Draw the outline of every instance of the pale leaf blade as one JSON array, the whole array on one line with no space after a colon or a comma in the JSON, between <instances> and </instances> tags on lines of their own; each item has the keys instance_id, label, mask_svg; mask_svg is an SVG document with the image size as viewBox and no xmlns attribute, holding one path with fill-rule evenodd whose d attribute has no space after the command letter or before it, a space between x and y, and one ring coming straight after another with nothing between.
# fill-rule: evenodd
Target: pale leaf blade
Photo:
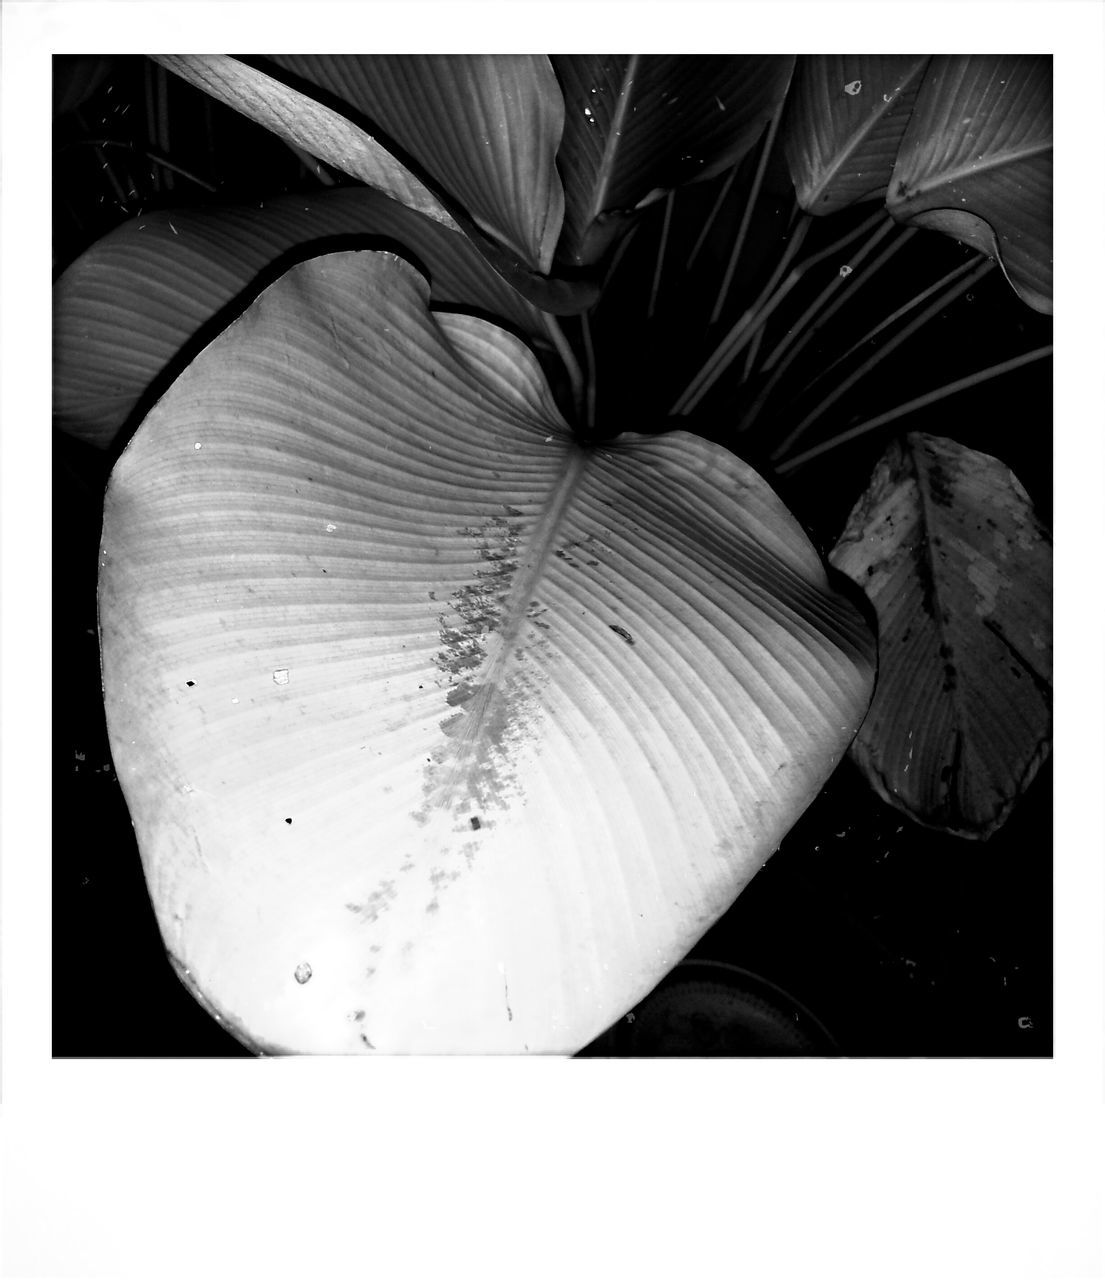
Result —
<instances>
[{"instance_id":1,"label":"pale leaf blade","mask_svg":"<svg viewBox=\"0 0 1105 1280\"><path fill-rule=\"evenodd\" d=\"M868 489L854 509L830 560L864 589L879 615L879 679L871 710L853 746L853 755L880 796L921 822L966 837L987 837L1002 824L1047 755L1051 728L1051 543L1022 487L1003 463L947 439L914 433L891 448L877 466Z\"/></svg>"},{"instance_id":2,"label":"pale leaf blade","mask_svg":"<svg viewBox=\"0 0 1105 1280\"><path fill-rule=\"evenodd\" d=\"M862 719L872 687L872 640L854 607L834 591L802 530L756 473L720 447L682 432L585 449L571 439L532 356L517 339L474 317L433 317L420 276L390 254L332 254L295 267L199 356L152 412L119 460L107 493L100 590L104 684L113 757L133 818L162 935L186 982L252 1046L299 1052L575 1052L640 999L730 904L823 784Z\"/></svg>"}]
</instances>

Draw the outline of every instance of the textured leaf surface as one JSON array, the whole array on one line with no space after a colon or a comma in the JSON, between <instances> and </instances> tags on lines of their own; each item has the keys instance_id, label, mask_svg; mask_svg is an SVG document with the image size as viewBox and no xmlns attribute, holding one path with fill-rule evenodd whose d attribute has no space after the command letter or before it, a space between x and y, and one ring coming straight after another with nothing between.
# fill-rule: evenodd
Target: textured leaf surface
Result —
<instances>
[{"instance_id":1,"label":"textured leaf surface","mask_svg":"<svg viewBox=\"0 0 1105 1280\"><path fill-rule=\"evenodd\" d=\"M965 836L988 836L1002 823L1048 753L1051 719L1051 543L1022 487L1004 463L945 439L914 433L890 449L875 469L869 488L854 509L830 560L863 587L879 615L879 678L872 707L851 750L881 798L923 822Z\"/></svg>"},{"instance_id":2,"label":"textured leaf surface","mask_svg":"<svg viewBox=\"0 0 1105 1280\"><path fill-rule=\"evenodd\" d=\"M519 256L517 250L487 236L451 192L434 190L378 140L339 111L233 57L199 55L195 56L163 56L156 59L178 75L297 146L455 232L463 233L502 277L529 301L554 314L574 314L589 307L598 294L594 282L554 280L532 267L532 254ZM540 237L539 261L543 262L551 255L545 240L556 233L561 215L556 208L558 183L549 194L553 204L540 228L530 228ZM501 140L493 149L488 134L487 149L514 159L512 145ZM492 107L479 97L469 110L492 112ZM415 115L431 108L416 99ZM491 190L491 204L504 192ZM515 181L524 181L527 171L522 169ZM471 185L479 189L479 178L474 176ZM499 128L500 119L486 126ZM440 116L442 109L439 102L434 110ZM540 138L549 131L542 125Z\"/></svg>"},{"instance_id":3,"label":"textured leaf surface","mask_svg":"<svg viewBox=\"0 0 1105 1280\"><path fill-rule=\"evenodd\" d=\"M940 230L998 259L1013 288L1035 311L1052 312L1052 68L1050 56L984 56L934 57L923 81L892 177L887 208L900 221Z\"/></svg>"},{"instance_id":4,"label":"textured leaf surface","mask_svg":"<svg viewBox=\"0 0 1105 1280\"><path fill-rule=\"evenodd\" d=\"M316 254L329 238L359 235L387 236L411 252L430 275L433 303L483 309L533 336L547 336L547 316L518 295L466 240L371 189L338 189L313 195L279 197L260 204L162 211L132 219L95 244L61 276L54 289L53 409L56 426L101 448L109 446L144 394L189 341L215 336L204 329L237 300L244 305L261 272L269 271L291 250L305 257L312 245Z\"/></svg>"},{"instance_id":5,"label":"textured leaf surface","mask_svg":"<svg viewBox=\"0 0 1105 1280\"><path fill-rule=\"evenodd\" d=\"M558 256L565 262L588 264L598 261L630 212L649 197L690 181L707 178L738 162L755 143L786 92L794 62L792 56L558 55L552 59L564 91L566 116L560 159L566 194L565 226Z\"/></svg>"},{"instance_id":6,"label":"textured leaf surface","mask_svg":"<svg viewBox=\"0 0 1105 1280\"><path fill-rule=\"evenodd\" d=\"M808 213L827 214L865 200L884 196L929 56L802 55L798 59L784 127L784 149L799 205Z\"/></svg>"},{"instance_id":7,"label":"textured leaf surface","mask_svg":"<svg viewBox=\"0 0 1105 1280\"><path fill-rule=\"evenodd\" d=\"M459 200L481 228L504 243L532 268L547 274L563 219L564 196L555 161L565 119L563 101L548 58L542 55L276 55L269 60L332 94L375 123L430 173L445 191Z\"/></svg>"},{"instance_id":8,"label":"textured leaf surface","mask_svg":"<svg viewBox=\"0 0 1105 1280\"><path fill-rule=\"evenodd\" d=\"M797 524L756 473L720 447L690 435L632 436L590 451L573 442L526 347L502 330L471 317L430 314L422 278L391 254L342 252L295 266L196 359L144 422L117 463L106 495L99 619L109 734L164 939L187 984L254 1047L304 1052L575 1052L640 999L730 904L824 782L862 719L872 686L873 640L853 606L830 589L823 566Z\"/></svg>"}]
</instances>

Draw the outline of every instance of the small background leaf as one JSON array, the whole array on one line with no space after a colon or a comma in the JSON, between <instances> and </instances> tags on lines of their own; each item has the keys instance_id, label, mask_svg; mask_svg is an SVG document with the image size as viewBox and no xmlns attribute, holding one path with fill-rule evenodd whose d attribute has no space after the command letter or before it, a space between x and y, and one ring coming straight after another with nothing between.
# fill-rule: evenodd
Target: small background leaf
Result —
<instances>
[{"instance_id":1,"label":"small background leaf","mask_svg":"<svg viewBox=\"0 0 1105 1280\"><path fill-rule=\"evenodd\" d=\"M892 446L876 467L868 490L857 503L830 560L864 589L879 614L879 676L873 705L851 750L879 796L919 821L963 836L986 837L999 827L1031 781L1049 749L1051 718L1051 543L1020 483L1001 462L946 439L914 433Z\"/></svg>"},{"instance_id":2,"label":"small background leaf","mask_svg":"<svg viewBox=\"0 0 1105 1280\"><path fill-rule=\"evenodd\" d=\"M929 56L861 55L801 55L798 59L783 126L784 149L800 207L810 214L829 214L859 202L884 196Z\"/></svg>"},{"instance_id":3,"label":"small background leaf","mask_svg":"<svg viewBox=\"0 0 1105 1280\"><path fill-rule=\"evenodd\" d=\"M512 289L466 239L369 188L277 197L259 204L172 210L137 216L100 240L64 273L54 288L53 412L57 427L98 447L108 447L152 384L189 341L203 336L225 309L244 306L260 273L278 269L291 250L303 257L337 238L380 236L392 238L418 259L429 275L435 304L472 307L490 313L531 336L548 338L548 317Z\"/></svg>"},{"instance_id":4,"label":"small background leaf","mask_svg":"<svg viewBox=\"0 0 1105 1280\"><path fill-rule=\"evenodd\" d=\"M834 590L802 530L760 478L725 449L679 431L586 450L571 439L532 356L515 337L472 316L430 315L423 279L390 254L342 252L295 266L197 358L148 417L117 463L106 498L99 595L105 696L115 766L131 812L163 938L186 983L250 1045L304 1052L575 1052L640 999L730 904L824 783L862 718L871 692L873 641L856 609Z\"/></svg>"},{"instance_id":5,"label":"small background leaf","mask_svg":"<svg viewBox=\"0 0 1105 1280\"><path fill-rule=\"evenodd\" d=\"M619 230L628 225L627 216L649 197L688 182L708 178L738 162L754 144L786 93L794 61L792 56L612 55L554 55L553 62L564 90L566 116L560 162L565 181L566 205L564 231L558 256L563 262L586 265L597 262Z\"/></svg>"},{"instance_id":6,"label":"small background leaf","mask_svg":"<svg viewBox=\"0 0 1105 1280\"><path fill-rule=\"evenodd\" d=\"M886 207L897 220L940 230L997 258L1015 291L1036 311L1052 313L1052 68L1050 56L984 56L934 57L921 86L893 173Z\"/></svg>"}]
</instances>

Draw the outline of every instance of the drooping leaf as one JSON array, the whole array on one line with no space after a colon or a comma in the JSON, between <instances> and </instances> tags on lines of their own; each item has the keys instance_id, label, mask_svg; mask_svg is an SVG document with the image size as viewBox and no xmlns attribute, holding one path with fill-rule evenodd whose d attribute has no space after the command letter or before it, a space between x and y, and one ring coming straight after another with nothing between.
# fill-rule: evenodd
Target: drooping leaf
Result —
<instances>
[{"instance_id":1,"label":"drooping leaf","mask_svg":"<svg viewBox=\"0 0 1105 1280\"><path fill-rule=\"evenodd\" d=\"M565 119L563 100L548 58L543 55L274 55L270 61L335 96L378 125L434 177L440 188L457 198L482 230L501 241L534 270L548 274L563 218L564 196L555 161Z\"/></svg>"},{"instance_id":2,"label":"drooping leaf","mask_svg":"<svg viewBox=\"0 0 1105 1280\"><path fill-rule=\"evenodd\" d=\"M61 276L54 288L53 412L56 426L103 449L109 446L149 389L189 342L201 341L217 318L259 290L258 277L279 268L288 252L317 254L328 239L360 235L389 237L414 255L429 275L434 303L484 310L533 336L547 336L547 315L521 298L466 240L371 189L357 188L279 197L259 204L161 211L136 217L97 242Z\"/></svg>"},{"instance_id":3,"label":"drooping leaf","mask_svg":"<svg viewBox=\"0 0 1105 1280\"><path fill-rule=\"evenodd\" d=\"M564 91L566 115L560 158L566 194L565 224L558 256L564 262L587 265L597 261L643 201L685 183L710 177L737 162L753 146L786 93L794 62L793 56L607 55L554 55L553 62Z\"/></svg>"},{"instance_id":4,"label":"drooping leaf","mask_svg":"<svg viewBox=\"0 0 1105 1280\"><path fill-rule=\"evenodd\" d=\"M1050 56L971 56L935 57L927 70L894 168L887 203L888 210L898 221L940 230L996 258L1016 292L1032 309L1050 314L1052 305L1052 74Z\"/></svg>"},{"instance_id":5,"label":"drooping leaf","mask_svg":"<svg viewBox=\"0 0 1105 1280\"><path fill-rule=\"evenodd\" d=\"M94 95L111 72L113 60L110 56L81 54L77 55L54 55L52 62L53 84L53 111L55 116L61 116L80 107Z\"/></svg>"},{"instance_id":6,"label":"drooping leaf","mask_svg":"<svg viewBox=\"0 0 1105 1280\"><path fill-rule=\"evenodd\" d=\"M488 237L449 192L436 191L371 135L337 110L235 58L208 55L159 56L157 60L189 82L271 130L279 136L455 232L464 234L501 276L528 301L553 314L572 314L590 307L598 293L594 282L557 280L535 270L513 250ZM558 218L552 210L540 227L541 244Z\"/></svg>"},{"instance_id":7,"label":"drooping leaf","mask_svg":"<svg viewBox=\"0 0 1105 1280\"><path fill-rule=\"evenodd\" d=\"M852 754L881 798L925 824L967 837L987 837L1002 824L1048 754L1051 722L1051 543L1021 485L1002 462L946 439L915 433L892 445L875 469L869 488L857 503L830 560L863 587L879 617L879 677L872 707L852 748Z\"/></svg>"},{"instance_id":8,"label":"drooping leaf","mask_svg":"<svg viewBox=\"0 0 1105 1280\"><path fill-rule=\"evenodd\" d=\"M572 439L527 348L504 331L474 317L430 314L424 280L392 254L331 254L295 266L201 353L145 420L116 465L106 497L100 585L102 659L109 734L165 944L193 992L254 1048L306 1052L575 1052L640 999L729 905L822 785L863 717L872 684L873 640L853 606L835 592L799 525L752 469L718 446L681 432L585 448Z\"/></svg>"},{"instance_id":9,"label":"drooping leaf","mask_svg":"<svg viewBox=\"0 0 1105 1280\"><path fill-rule=\"evenodd\" d=\"M783 128L784 148L798 203L807 213L826 214L884 195L929 56L833 55L799 55Z\"/></svg>"}]
</instances>

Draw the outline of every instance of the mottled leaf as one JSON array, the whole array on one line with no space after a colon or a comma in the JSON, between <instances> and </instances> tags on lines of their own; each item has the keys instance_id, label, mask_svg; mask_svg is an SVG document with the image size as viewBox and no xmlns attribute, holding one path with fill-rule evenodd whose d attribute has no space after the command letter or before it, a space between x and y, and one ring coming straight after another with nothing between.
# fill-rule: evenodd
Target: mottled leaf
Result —
<instances>
[{"instance_id":1,"label":"mottled leaf","mask_svg":"<svg viewBox=\"0 0 1105 1280\"><path fill-rule=\"evenodd\" d=\"M1035 775L1049 748L1051 717L1051 543L1020 483L1002 462L942 438L913 433L891 447L876 468L868 489L853 510L830 560L864 588L879 617L879 676L873 705L851 750L880 797L924 823L963 836L986 837L999 827Z\"/></svg>"},{"instance_id":2,"label":"mottled leaf","mask_svg":"<svg viewBox=\"0 0 1105 1280\"><path fill-rule=\"evenodd\" d=\"M529 350L508 333L474 317L431 314L423 278L389 253L330 254L293 267L199 355L146 419L116 464L106 497L99 595L103 674L110 739L164 941L185 983L248 1045L274 1052L575 1052L635 1004L727 908L824 783L863 717L872 687L873 640L853 606L829 586L824 567L798 525L757 474L721 447L681 431L586 448L571 438Z\"/></svg>"}]
</instances>

